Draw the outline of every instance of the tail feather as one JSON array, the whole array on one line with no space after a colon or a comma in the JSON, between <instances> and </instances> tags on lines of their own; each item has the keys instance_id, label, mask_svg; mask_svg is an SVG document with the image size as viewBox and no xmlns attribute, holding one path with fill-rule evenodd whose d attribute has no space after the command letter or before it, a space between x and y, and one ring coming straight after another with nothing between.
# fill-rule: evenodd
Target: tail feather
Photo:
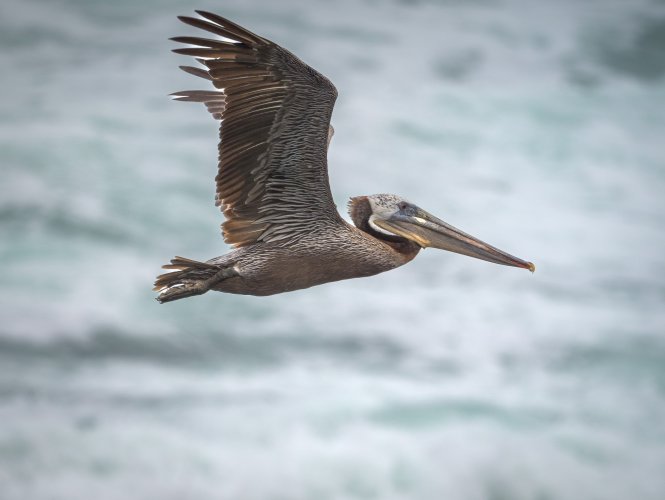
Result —
<instances>
[{"instance_id":1,"label":"tail feather","mask_svg":"<svg viewBox=\"0 0 665 500\"><path fill-rule=\"evenodd\" d=\"M153 291L160 291L166 288L177 285L183 279L207 279L219 271L219 267L214 265L193 260L178 256L174 257L176 258L171 259L170 263L162 266L162 269L175 270L159 275L155 280Z\"/></svg>"},{"instance_id":2,"label":"tail feather","mask_svg":"<svg viewBox=\"0 0 665 500\"><path fill-rule=\"evenodd\" d=\"M162 303L202 294L208 291L212 285L235 274L232 268L226 268L177 256L167 264L161 267L172 271L157 276L153 290L159 292L157 300Z\"/></svg>"}]
</instances>

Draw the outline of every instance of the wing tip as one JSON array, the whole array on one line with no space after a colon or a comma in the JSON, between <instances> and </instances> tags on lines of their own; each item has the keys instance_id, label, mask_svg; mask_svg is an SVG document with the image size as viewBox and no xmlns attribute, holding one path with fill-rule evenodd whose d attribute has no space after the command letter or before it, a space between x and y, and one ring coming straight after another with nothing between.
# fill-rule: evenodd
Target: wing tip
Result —
<instances>
[{"instance_id":1,"label":"wing tip","mask_svg":"<svg viewBox=\"0 0 665 500\"><path fill-rule=\"evenodd\" d=\"M190 17L192 16L178 15L177 18L180 21L186 24L190 24L190 21L196 21L196 18Z\"/></svg>"},{"instance_id":2,"label":"wing tip","mask_svg":"<svg viewBox=\"0 0 665 500\"><path fill-rule=\"evenodd\" d=\"M189 74L211 81L213 81L213 79L209 72L201 68L190 66L180 65L179 69Z\"/></svg>"}]
</instances>

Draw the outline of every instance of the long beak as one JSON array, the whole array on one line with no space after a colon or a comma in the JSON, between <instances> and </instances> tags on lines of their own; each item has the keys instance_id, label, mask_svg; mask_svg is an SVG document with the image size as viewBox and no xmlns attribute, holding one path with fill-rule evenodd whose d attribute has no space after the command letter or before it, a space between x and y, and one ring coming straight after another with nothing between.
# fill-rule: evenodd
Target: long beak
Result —
<instances>
[{"instance_id":1,"label":"long beak","mask_svg":"<svg viewBox=\"0 0 665 500\"><path fill-rule=\"evenodd\" d=\"M413 241L423 247L431 247L445 250L469 256L498 264L529 269L532 273L536 270L534 264L520 259L494 247L478 239L463 232L419 208L416 216L409 216L396 214L387 219L375 219L374 223L383 229Z\"/></svg>"}]
</instances>

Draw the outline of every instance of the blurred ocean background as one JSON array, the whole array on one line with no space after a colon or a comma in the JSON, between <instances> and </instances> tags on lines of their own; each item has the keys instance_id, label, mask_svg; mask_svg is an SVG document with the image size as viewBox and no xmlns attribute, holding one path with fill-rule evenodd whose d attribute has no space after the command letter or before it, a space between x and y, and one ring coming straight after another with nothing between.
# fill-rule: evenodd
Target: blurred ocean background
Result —
<instances>
[{"instance_id":1,"label":"blurred ocean background","mask_svg":"<svg viewBox=\"0 0 665 500\"><path fill-rule=\"evenodd\" d=\"M657 500L665 498L665 4L661 1L375 0L357 1L3 0L0 6L0 464L0 500L150 499L285 500L408 499L427 500ZM176 69L190 59L170 53L168 37L195 33L175 18L198 7L219 13L283 45L331 79L339 89L329 173L336 202L343 213L349 196L395 191L460 228L537 265L536 275L434 250L425 251L406 267L373 278L342 282L265 299L217 294L158 305L150 286L161 265L176 254L204 260L228 251L218 233L222 215L213 207L217 125L200 105L170 102L168 93L206 84Z\"/></svg>"}]
</instances>

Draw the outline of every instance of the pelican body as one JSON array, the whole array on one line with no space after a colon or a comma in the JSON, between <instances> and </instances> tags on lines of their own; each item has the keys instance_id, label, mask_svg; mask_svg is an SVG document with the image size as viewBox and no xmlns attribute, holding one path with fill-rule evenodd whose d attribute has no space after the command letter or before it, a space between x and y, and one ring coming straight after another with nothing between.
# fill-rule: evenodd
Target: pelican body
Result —
<instances>
[{"instance_id":1,"label":"pelican body","mask_svg":"<svg viewBox=\"0 0 665 500\"><path fill-rule=\"evenodd\" d=\"M203 102L215 119L221 120L218 171L216 179L216 203L227 217L221 228L225 241L235 247L230 253L202 262L177 256L162 268L171 271L157 277L154 290L159 292L157 300L162 303L205 293L210 290L239 294L262 296L302 289L329 282L374 275L401 266L414 258L421 248L434 247L505 265L534 270L534 265L491 246L451 226L403 198L392 194L378 194L351 198L348 208L353 225L346 222L337 212L328 183L327 152L333 132L329 122L338 92L328 79L281 47L220 16L196 10L200 17L179 17L180 21L223 38L176 37L171 40L189 45L173 52L196 57L200 67L181 66L184 71L210 81L214 89L175 92L175 100Z\"/></svg>"}]
</instances>

